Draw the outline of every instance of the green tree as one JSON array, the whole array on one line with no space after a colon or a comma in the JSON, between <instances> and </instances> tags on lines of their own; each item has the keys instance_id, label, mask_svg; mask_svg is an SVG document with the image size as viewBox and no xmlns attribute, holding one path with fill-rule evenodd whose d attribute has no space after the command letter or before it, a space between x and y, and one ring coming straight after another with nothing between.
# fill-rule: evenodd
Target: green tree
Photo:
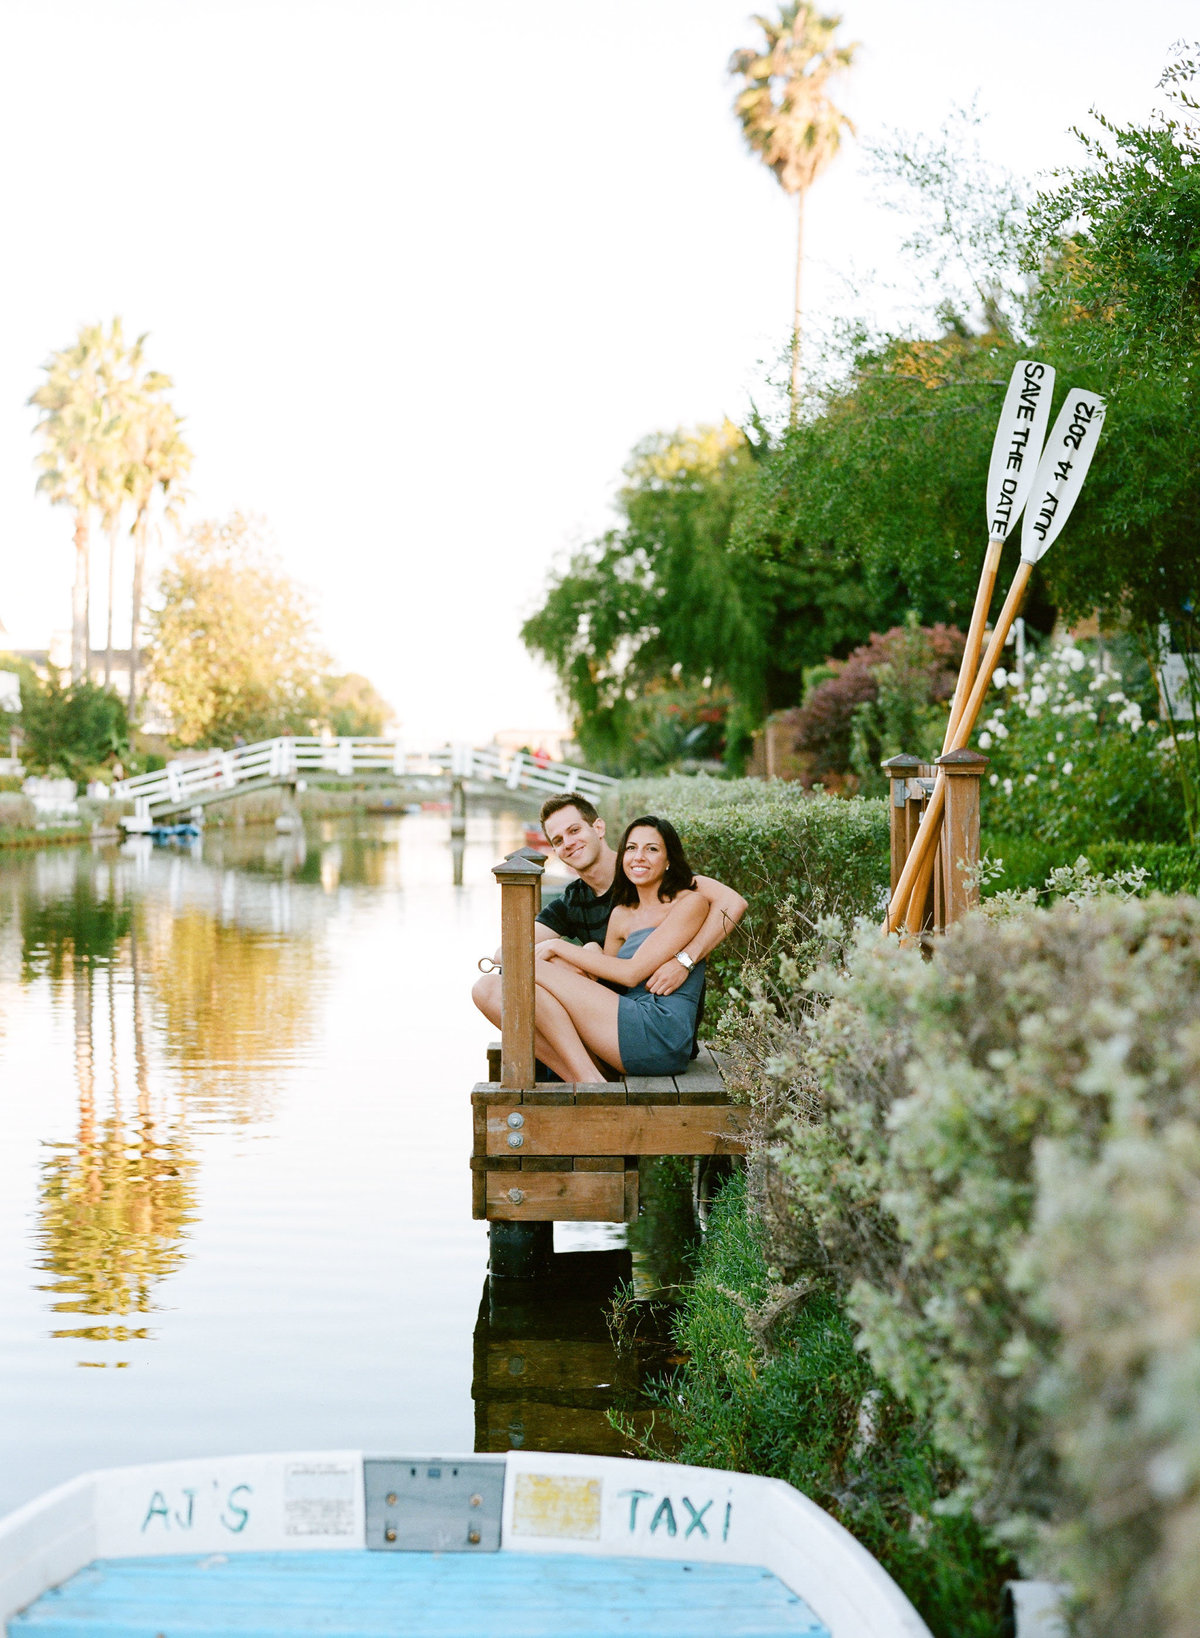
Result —
<instances>
[{"instance_id":1,"label":"green tree","mask_svg":"<svg viewBox=\"0 0 1200 1638\"><path fill-rule=\"evenodd\" d=\"M322 714L321 678L327 662L317 640L310 603L267 547L260 524L237 513L225 522L203 521L193 529L162 573L160 606L151 617L150 684L173 722L174 736L182 745L229 744L238 735L253 741L286 732L310 733Z\"/></svg>"},{"instance_id":2,"label":"green tree","mask_svg":"<svg viewBox=\"0 0 1200 1638\"><path fill-rule=\"evenodd\" d=\"M658 716L674 706L722 710L726 760L735 766L744 758L749 734L767 711L796 701L804 668L862 641L893 605L864 584L852 555L776 550L764 532L757 551L731 550L731 528L742 491L762 495L763 471L744 435L728 422L718 426L657 434L634 450L619 499L623 525L582 547L552 579L542 606L523 626L523 640L555 671L584 755L617 771L648 765L639 746L680 740Z\"/></svg>"},{"instance_id":3,"label":"green tree","mask_svg":"<svg viewBox=\"0 0 1200 1638\"><path fill-rule=\"evenodd\" d=\"M804 203L808 190L837 153L844 132L853 133L853 125L831 100L827 87L830 79L851 66L858 44L838 46L834 38L843 18L820 13L808 0L783 0L778 20L760 15L754 18L764 34L764 46L735 51L728 70L743 81L734 104L748 146L770 169L785 192L797 201L797 247L791 361L792 413L795 417L800 388Z\"/></svg>"}]
</instances>

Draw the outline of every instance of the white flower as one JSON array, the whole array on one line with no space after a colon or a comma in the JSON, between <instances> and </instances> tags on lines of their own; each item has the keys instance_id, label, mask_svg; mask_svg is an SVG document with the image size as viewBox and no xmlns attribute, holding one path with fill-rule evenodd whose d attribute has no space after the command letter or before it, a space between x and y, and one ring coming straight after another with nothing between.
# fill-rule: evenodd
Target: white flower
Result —
<instances>
[{"instance_id":1,"label":"white flower","mask_svg":"<svg viewBox=\"0 0 1200 1638\"><path fill-rule=\"evenodd\" d=\"M1072 646L1069 650L1068 658L1071 670L1076 673L1082 670L1086 663L1086 658L1082 651Z\"/></svg>"},{"instance_id":2,"label":"white flower","mask_svg":"<svg viewBox=\"0 0 1200 1638\"><path fill-rule=\"evenodd\" d=\"M986 750L990 748L994 742L991 733L984 732L979 735L978 742L980 748Z\"/></svg>"},{"instance_id":3,"label":"white flower","mask_svg":"<svg viewBox=\"0 0 1200 1638\"><path fill-rule=\"evenodd\" d=\"M1064 731L1060 730L1056 732L1056 742L1060 743L1064 741Z\"/></svg>"},{"instance_id":4,"label":"white flower","mask_svg":"<svg viewBox=\"0 0 1200 1638\"><path fill-rule=\"evenodd\" d=\"M1007 669L1003 667L997 667L993 674L993 685L998 688L1003 689L1008 686L1009 676Z\"/></svg>"},{"instance_id":5,"label":"white flower","mask_svg":"<svg viewBox=\"0 0 1200 1638\"><path fill-rule=\"evenodd\" d=\"M1070 761L1065 761L1062 766L1062 772L1064 776L1070 776L1073 771L1073 763Z\"/></svg>"},{"instance_id":6,"label":"white flower","mask_svg":"<svg viewBox=\"0 0 1200 1638\"><path fill-rule=\"evenodd\" d=\"M1011 796L1013 791L1013 782L1011 778L1005 778L1003 782L1003 787L1006 795Z\"/></svg>"},{"instance_id":7,"label":"white flower","mask_svg":"<svg viewBox=\"0 0 1200 1638\"><path fill-rule=\"evenodd\" d=\"M1027 787L1037 782L1037 774L1033 772L1025 774L1023 782Z\"/></svg>"},{"instance_id":8,"label":"white flower","mask_svg":"<svg viewBox=\"0 0 1200 1638\"><path fill-rule=\"evenodd\" d=\"M1054 764L1056 760L1056 754L1052 749L1046 753L1046 759L1049 764Z\"/></svg>"},{"instance_id":9,"label":"white flower","mask_svg":"<svg viewBox=\"0 0 1200 1638\"><path fill-rule=\"evenodd\" d=\"M997 738L1003 740L1009 737L1009 730L1003 722L997 721L994 724L994 731Z\"/></svg>"},{"instance_id":10,"label":"white flower","mask_svg":"<svg viewBox=\"0 0 1200 1638\"><path fill-rule=\"evenodd\" d=\"M1046 689L1039 684L1036 684L1030 691L1030 704L1035 707L1039 707L1047 702L1049 697Z\"/></svg>"},{"instance_id":11,"label":"white flower","mask_svg":"<svg viewBox=\"0 0 1200 1638\"><path fill-rule=\"evenodd\" d=\"M1118 690L1108 694L1107 699L1108 703L1120 703L1126 699L1122 691Z\"/></svg>"}]
</instances>

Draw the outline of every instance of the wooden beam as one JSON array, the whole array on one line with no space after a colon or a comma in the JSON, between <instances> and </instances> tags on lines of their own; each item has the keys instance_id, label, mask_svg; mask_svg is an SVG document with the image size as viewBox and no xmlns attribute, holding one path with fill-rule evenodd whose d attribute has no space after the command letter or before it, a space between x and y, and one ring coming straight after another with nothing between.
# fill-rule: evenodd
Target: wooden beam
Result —
<instances>
[{"instance_id":1,"label":"wooden beam","mask_svg":"<svg viewBox=\"0 0 1200 1638\"><path fill-rule=\"evenodd\" d=\"M616 1108L578 1107L538 1107L525 1102L521 1106L487 1105L487 1152L488 1156L537 1155L682 1155L743 1153L750 1112L746 1105L705 1106L631 1105ZM509 1124L514 1115L520 1124Z\"/></svg>"},{"instance_id":2,"label":"wooden beam","mask_svg":"<svg viewBox=\"0 0 1200 1638\"><path fill-rule=\"evenodd\" d=\"M487 1173L487 1217L495 1221L625 1221L627 1189L624 1172L528 1172Z\"/></svg>"}]
</instances>

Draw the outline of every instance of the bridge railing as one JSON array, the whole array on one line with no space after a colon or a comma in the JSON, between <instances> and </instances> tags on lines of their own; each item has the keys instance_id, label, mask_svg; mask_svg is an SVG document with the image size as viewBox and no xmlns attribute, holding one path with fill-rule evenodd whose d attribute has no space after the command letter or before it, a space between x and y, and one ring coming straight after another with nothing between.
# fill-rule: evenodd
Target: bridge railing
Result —
<instances>
[{"instance_id":1,"label":"bridge railing","mask_svg":"<svg viewBox=\"0 0 1200 1638\"><path fill-rule=\"evenodd\" d=\"M345 778L374 773L398 777L427 775L498 781L512 789L526 788L552 794L578 794L596 802L617 782L605 775L523 752L508 752L495 747L448 746L427 755L407 753L399 740L362 736L327 739L314 736L281 736L270 740L173 760L162 769L114 783L113 796L133 799L145 819L154 807L171 809L257 781L286 782L307 774Z\"/></svg>"}]
</instances>

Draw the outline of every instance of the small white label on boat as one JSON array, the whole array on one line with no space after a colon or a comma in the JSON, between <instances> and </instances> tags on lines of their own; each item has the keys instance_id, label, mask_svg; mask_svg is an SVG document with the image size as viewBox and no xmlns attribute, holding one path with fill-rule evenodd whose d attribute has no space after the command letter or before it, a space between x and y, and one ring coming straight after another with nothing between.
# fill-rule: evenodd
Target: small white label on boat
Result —
<instances>
[{"instance_id":1,"label":"small white label on boat","mask_svg":"<svg viewBox=\"0 0 1200 1638\"><path fill-rule=\"evenodd\" d=\"M332 1462L307 1461L287 1464L285 1471L284 1498L284 1532L287 1536L310 1537L354 1537L356 1521L355 1490L358 1476L354 1465Z\"/></svg>"},{"instance_id":2,"label":"small white label on boat","mask_svg":"<svg viewBox=\"0 0 1200 1638\"><path fill-rule=\"evenodd\" d=\"M541 1537L554 1537L581 1540L599 1540L601 1532L602 1504L602 1481L596 1478L522 1473L516 1479L513 1507L513 1533Z\"/></svg>"}]
</instances>

